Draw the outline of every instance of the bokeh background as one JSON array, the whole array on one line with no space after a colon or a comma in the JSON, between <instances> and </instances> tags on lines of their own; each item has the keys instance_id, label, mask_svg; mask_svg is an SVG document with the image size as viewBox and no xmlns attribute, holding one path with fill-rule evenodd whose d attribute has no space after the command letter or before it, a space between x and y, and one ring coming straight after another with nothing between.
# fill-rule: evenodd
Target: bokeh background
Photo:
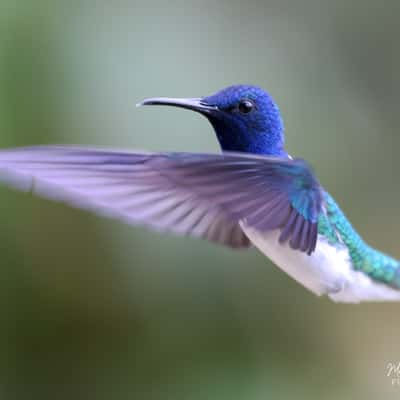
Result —
<instances>
[{"instance_id":1,"label":"bokeh background","mask_svg":"<svg viewBox=\"0 0 400 400\"><path fill-rule=\"evenodd\" d=\"M387 364L400 362L400 304L339 305L313 296L285 275L256 251L235 252L193 239L160 235L0 187L0 399L94 399L255 400L272 398L287 399L399 399L400 390L387 375ZM0 0L0 147L49 143L70 143L158 150L219 151L208 121L193 113L167 108L135 109L135 103L147 96L198 97L234 83L255 83L269 90L280 105L286 124L289 153L308 159L367 241L400 258L400 185L399 181L400 5L398 0L377 2L372 0L237 1L233 0L106 1Z\"/></svg>"}]
</instances>

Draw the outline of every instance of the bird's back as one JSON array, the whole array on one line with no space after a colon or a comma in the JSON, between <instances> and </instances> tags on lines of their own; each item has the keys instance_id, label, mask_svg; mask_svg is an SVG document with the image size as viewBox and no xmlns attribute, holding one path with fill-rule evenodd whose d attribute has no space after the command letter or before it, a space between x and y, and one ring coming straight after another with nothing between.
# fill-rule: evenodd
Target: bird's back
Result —
<instances>
[{"instance_id":1,"label":"bird's back","mask_svg":"<svg viewBox=\"0 0 400 400\"><path fill-rule=\"evenodd\" d=\"M396 288L400 289L400 262L389 256L373 248L364 242L364 241L351 224L332 196L328 193L324 191L324 197L326 209L326 213L321 214L318 225L319 233L327 238L328 242L336 246L343 245L347 247L352 265L355 270L361 271L369 276L373 279L387 284Z\"/></svg>"},{"instance_id":2,"label":"bird's back","mask_svg":"<svg viewBox=\"0 0 400 400\"><path fill-rule=\"evenodd\" d=\"M370 247L355 230L331 195L324 190L324 211L320 216L318 222L318 240L315 252L310 255L293 250L287 245L282 246L278 241L279 232L273 232L262 234L242 223L243 229L254 245L270 258L277 265L288 274L311 291L318 295L327 295L336 302L348 302L400 300L400 262Z\"/></svg>"}]
</instances>

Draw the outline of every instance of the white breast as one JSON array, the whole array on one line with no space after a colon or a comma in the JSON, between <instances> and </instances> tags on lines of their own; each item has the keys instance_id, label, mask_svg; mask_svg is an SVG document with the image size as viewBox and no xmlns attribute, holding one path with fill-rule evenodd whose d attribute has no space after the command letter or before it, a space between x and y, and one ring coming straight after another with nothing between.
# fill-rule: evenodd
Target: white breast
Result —
<instances>
[{"instance_id":1,"label":"white breast","mask_svg":"<svg viewBox=\"0 0 400 400\"><path fill-rule=\"evenodd\" d=\"M281 269L316 295L327 295L333 300L339 302L349 302L354 303L362 301L400 301L400 291L391 288L375 281L362 272L353 270L348 251L345 246L336 247L329 244L325 238L319 235L316 249L310 256L303 252L291 249L288 244L280 244L278 240L281 231L273 231L265 233L261 233L241 222L241 227L252 243Z\"/></svg>"}]
</instances>

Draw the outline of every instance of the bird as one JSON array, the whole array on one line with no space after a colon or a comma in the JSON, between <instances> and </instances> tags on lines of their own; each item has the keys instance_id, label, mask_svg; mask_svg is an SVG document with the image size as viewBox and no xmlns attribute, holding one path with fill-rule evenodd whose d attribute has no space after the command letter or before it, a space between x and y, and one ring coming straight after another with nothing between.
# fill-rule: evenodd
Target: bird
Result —
<instances>
[{"instance_id":1,"label":"bird","mask_svg":"<svg viewBox=\"0 0 400 400\"><path fill-rule=\"evenodd\" d=\"M268 92L255 85L232 85L209 96L197 98L172 98L158 97L145 99L136 106L171 106L194 111L206 117L213 128L221 150L217 153L129 151L71 145L47 145L4 149L0 150L0 181L15 188L56 200L131 224L144 225L159 231L200 238L234 249L256 248L293 279L317 296L326 296L335 302L358 303L365 301L400 301L400 262L370 246L354 228L335 200L320 183L313 169L305 160L293 157L285 150L285 130L279 107Z\"/></svg>"}]
</instances>

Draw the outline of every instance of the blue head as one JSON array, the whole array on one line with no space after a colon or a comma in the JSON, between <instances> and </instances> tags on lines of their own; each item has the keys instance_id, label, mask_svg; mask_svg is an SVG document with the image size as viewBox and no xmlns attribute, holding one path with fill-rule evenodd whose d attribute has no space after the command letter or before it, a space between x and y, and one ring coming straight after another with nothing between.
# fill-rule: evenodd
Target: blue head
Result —
<instances>
[{"instance_id":1,"label":"blue head","mask_svg":"<svg viewBox=\"0 0 400 400\"><path fill-rule=\"evenodd\" d=\"M235 85L224 89L211 96L202 98L186 99L156 98L146 100L140 105L172 105L197 111L206 116L214 128L222 150L279 156L283 156L287 154L284 149L284 129L278 106L274 102L270 95L260 88L248 85Z\"/></svg>"}]
</instances>

